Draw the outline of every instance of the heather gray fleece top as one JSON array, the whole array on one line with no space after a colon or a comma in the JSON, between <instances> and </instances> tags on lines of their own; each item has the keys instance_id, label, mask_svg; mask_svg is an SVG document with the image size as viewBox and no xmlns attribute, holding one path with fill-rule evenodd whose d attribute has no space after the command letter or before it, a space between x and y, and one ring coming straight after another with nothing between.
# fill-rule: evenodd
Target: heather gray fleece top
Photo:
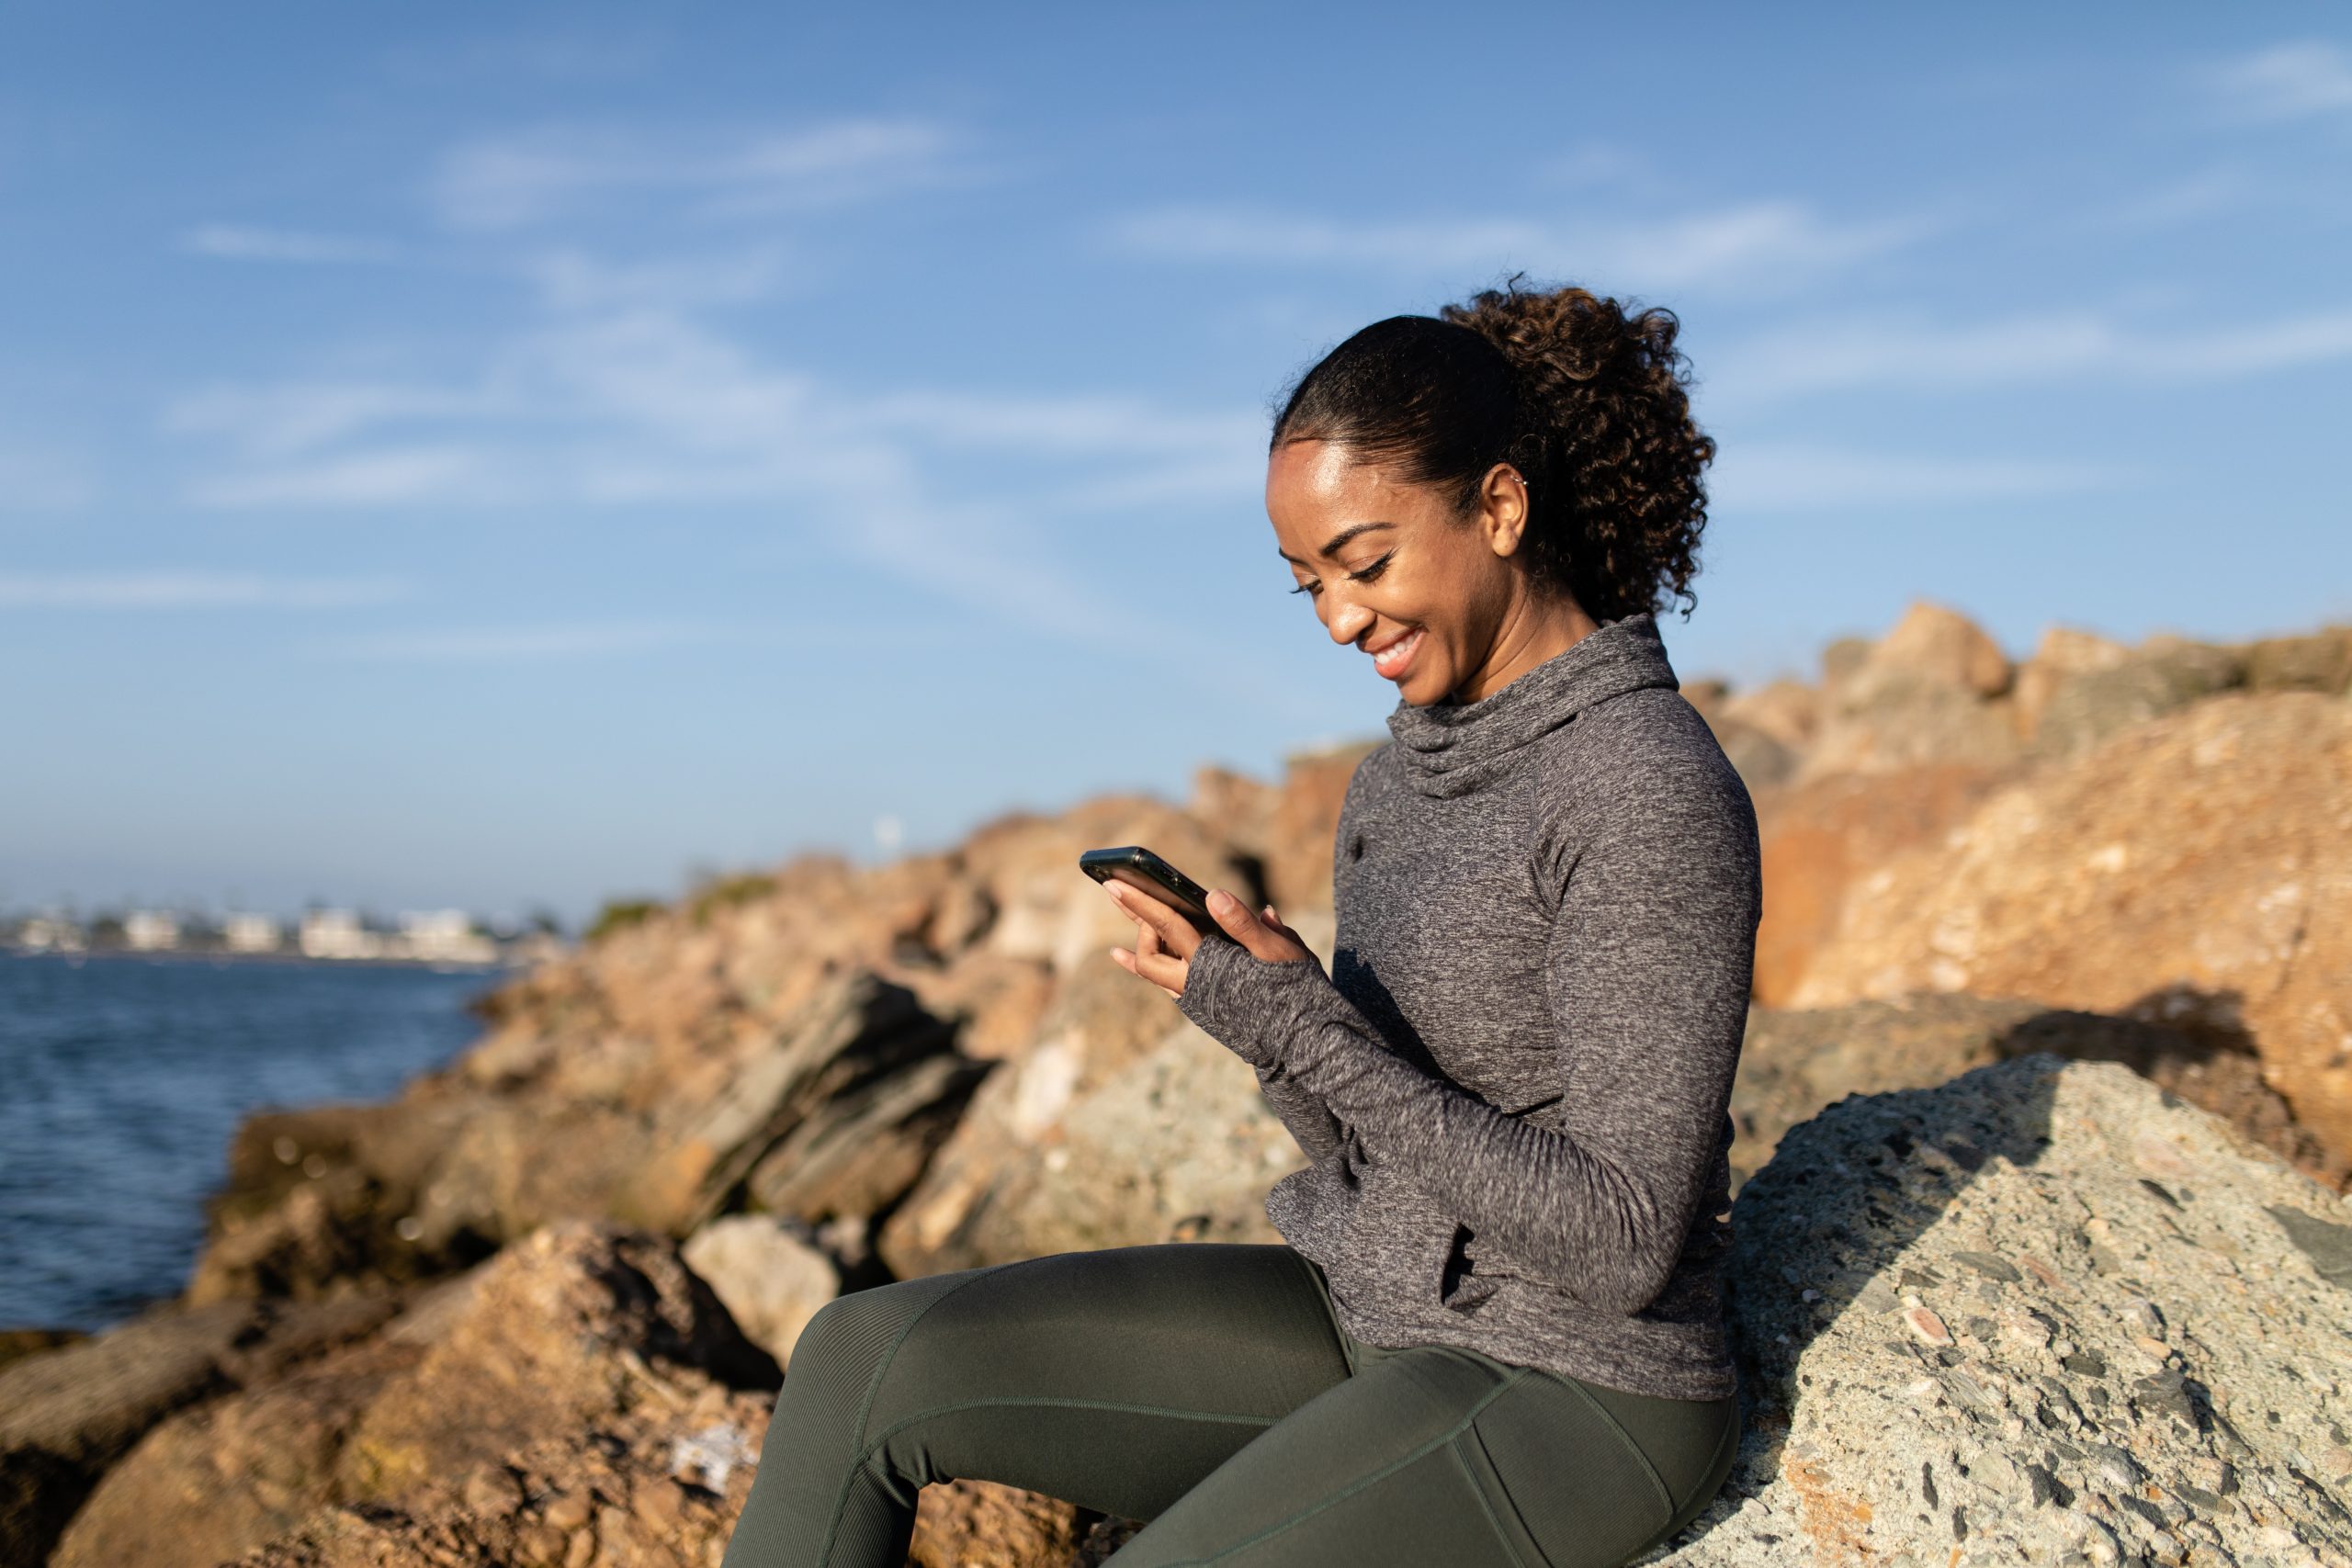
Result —
<instances>
[{"instance_id":1,"label":"heather gray fleece top","mask_svg":"<svg viewBox=\"0 0 2352 1568\"><path fill-rule=\"evenodd\" d=\"M1638 1393L1703 1400L1734 1391L1718 1277L1729 1244L1727 1103L1743 1035L1761 900L1758 831L1750 797L1705 723L1682 695L1649 613L1614 620L1477 703L1399 704L1386 722L1393 736L1356 767L1338 822L1335 850L1336 948L1329 976L1315 958L1270 964L1218 933L1195 952L1178 1006L1198 1025L1253 1065L1268 1099L1313 1162L1273 1185L1265 1211L1290 1245L1322 1266L1348 1331L1370 1345L1451 1344Z\"/></svg>"}]
</instances>

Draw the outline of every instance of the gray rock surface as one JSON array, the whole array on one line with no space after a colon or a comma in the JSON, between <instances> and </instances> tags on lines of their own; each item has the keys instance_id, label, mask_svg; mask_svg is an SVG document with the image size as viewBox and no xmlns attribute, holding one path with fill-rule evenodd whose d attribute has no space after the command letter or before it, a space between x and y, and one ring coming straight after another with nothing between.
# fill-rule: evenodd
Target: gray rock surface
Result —
<instances>
[{"instance_id":1,"label":"gray rock surface","mask_svg":"<svg viewBox=\"0 0 2352 1568\"><path fill-rule=\"evenodd\" d=\"M1682 1568L1993 1563L2352 1565L2352 1293L2338 1274L2352 1207L2215 1119L2120 1066L2033 1055L1973 1071L1939 1087L1848 1099L1791 1133L1737 1200L1733 1286L1747 1425L1735 1474L1707 1513L1648 1562Z\"/></svg>"},{"instance_id":2,"label":"gray rock surface","mask_svg":"<svg viewBox=\"0 0 2352 1568\"><path fill-rule=\"evenodd\" d=\"M684 1243L682 1257L688 1269L707 1283L747 1337L765 1350L787 1371L791 1351L810 1317L841 1292L841 1274L821 1249L797 1235L782 1219L771 1214L737 1214L714 1220Z\"/></svg>"}]
</instances>

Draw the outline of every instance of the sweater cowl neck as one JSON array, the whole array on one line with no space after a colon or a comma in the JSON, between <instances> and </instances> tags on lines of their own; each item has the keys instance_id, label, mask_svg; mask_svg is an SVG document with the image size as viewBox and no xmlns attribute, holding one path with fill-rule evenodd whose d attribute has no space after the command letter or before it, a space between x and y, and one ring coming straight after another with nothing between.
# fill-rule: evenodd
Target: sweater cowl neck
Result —
<instances>
[{"instance_id":1,"label":"sweater cowl neck","mask_svg":"<svg viewBox=\"0 0 2352 1568\"><path fill-rule=\"evenodd\" d=\"M1461 704L1449 697L1421 707L1401 700L1387 719L1406 780L1425 796L1450 797L1474 792L1508 770L1522 749L1594 705L1633 691L1652 687L1679 690L1651 612L1643 612L1602 624L1568 649L1474 703Z\"/></svg>"}]
</instances>

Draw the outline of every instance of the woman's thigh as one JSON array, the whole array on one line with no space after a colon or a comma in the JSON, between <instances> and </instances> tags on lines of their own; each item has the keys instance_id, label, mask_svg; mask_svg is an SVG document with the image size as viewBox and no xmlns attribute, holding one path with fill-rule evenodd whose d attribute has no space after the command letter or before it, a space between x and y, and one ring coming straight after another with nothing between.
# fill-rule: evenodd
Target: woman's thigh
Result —
<instances>
[{"instance_id":1,"label":"woman's thigh","mask_svg":"<svg viewBox=\"0 0 2352 1568\"><path fill-rule=\"evenodd\" d=\"M1317 1568L1342 1562L1367 1568L1442 1563L1466 1568L1589 1568L1621 1563L1693 1517L1725 1475L1737 1426L1735 1401L1708 1405L1607 1396L1597 1402L1583 1385L1455 1348L1426 1346L1401 1350L1361 1349L1356 1371L1259 1436L1112 1556L1107 1568L1175 1568L1213 1562L1237 1568Z\"/></svg>"},{"instance_id":2,"label":"woman's thigh","mask_svg":"<svg viewBox=\"0 0 2352 1568\"><path fill-rule=\"evenodd\" d=\"M729 1548L729 1568L865 1564L902 1549L920 1486L957 1477L1003 1482L1126 1517L1150 1519L1274 1423L1349 1375L1345 1353L1312 1265L1287 1247L1204 1243L1136 1247L1062 1254L888 1284L841 1297L816 1314L797 1342L761 1458L761 1472Z\"/></svg>"}]
</instances>

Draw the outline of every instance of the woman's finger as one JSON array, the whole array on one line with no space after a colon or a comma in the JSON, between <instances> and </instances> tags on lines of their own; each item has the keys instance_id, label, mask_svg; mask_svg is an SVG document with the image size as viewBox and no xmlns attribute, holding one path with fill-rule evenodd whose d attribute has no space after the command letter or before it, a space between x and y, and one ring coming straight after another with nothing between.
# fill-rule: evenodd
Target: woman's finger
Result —
<instances>
[{"instance_id":1,"label":"woman's finger","mask_svg":"<svg viewBox=\"0 0 2352 1568\"><path fill-rule=\"evenodd\" d=\"M1135 973L1159 986L1171 997L1181 996L1189 968L1184 961L1164 952L1158 952L1148 955L1139 954L1132 966Z\"/></svg>"},{"instance_id":2,"label":"woman's finger","mask_svg":"<svg viewBox=\"0 0 2352 1568\"><path fill-rule=\"evenodd\" d=\"M1119 882L1104 883L1110 896L1122 910L1155 934L1159 947L1181 959L1188 959L1200 939L1200 934L1182 912L1145 891Z\"/></svg>"},{"instance_id":3,"label":"woman's finger","mask_svg":"<svg viewBox=\"0 0 2352 1568\"><path fill-rule=\"evenodd\" d=\"M1297 940L1266 923L1244 903L1222 889L1213 891L1207 896L1210 910L1221 928L1254 955L1263 960L1278 962L1297 956Z\"/></svg>"}]
</instances>

